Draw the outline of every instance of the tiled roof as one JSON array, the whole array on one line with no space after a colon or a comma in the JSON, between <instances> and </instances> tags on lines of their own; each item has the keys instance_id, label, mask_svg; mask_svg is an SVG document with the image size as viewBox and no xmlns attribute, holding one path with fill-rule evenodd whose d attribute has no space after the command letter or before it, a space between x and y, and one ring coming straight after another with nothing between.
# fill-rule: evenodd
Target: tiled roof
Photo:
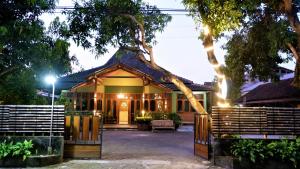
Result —
<instances>
[{"instance_id":1,"label":"tiled roof","mask_svg":"<svg viewBox=\"0 0 300 169\"><path fill-rule=\"evenodd\" d=\"M246 100L246 102L260 101L285 99L296 98L300 98L300 89L292 86L291 85L293 78L289 78L291 79L282 80L278 82L274 83L267 83L259 86L249 92L235 101L238 103L243 103L243 100Z\"/></svg>"},{"instance_id":2,"label":"tiled roof","mask_svg":"<svg viewBox=\"0 0 300 169\"><path fill-rule=\"evenodd\" d=\"M203 85L192 83L194 84L187 84L185 85L193 91L211 91L212 89L210 87ZM179 91L179 89L172 83L162 83L163 85L175 91Z\"/></svg>"},{"instance_id":3,"label":"tiled roof","mask_svg":"<svg viewBox=\"0 0 300 169\"><path fill-rule=\"evenodd\" d=\"M123 65L129 68L135 69L136 70L151 77L151 79L157 83L159 83L173 90L179 90L174 85L169 82L164 81L163 76L164 78L164 76L163 72L161 72L155 69L149 64L145 64L139 57L137 53L125 50L119 50L102 66L76 73L67 76L61 77L58 81L57 88L62 90L65 89L69 89L78 84L85 81L88 76L91 75L96 72L99 72L108 68L118 65ZM195 84L190 80L177 76L182 81L192 89L190 90L206 91L210 90L209 88L202 85Z\"/></svg>"}]
</instances>

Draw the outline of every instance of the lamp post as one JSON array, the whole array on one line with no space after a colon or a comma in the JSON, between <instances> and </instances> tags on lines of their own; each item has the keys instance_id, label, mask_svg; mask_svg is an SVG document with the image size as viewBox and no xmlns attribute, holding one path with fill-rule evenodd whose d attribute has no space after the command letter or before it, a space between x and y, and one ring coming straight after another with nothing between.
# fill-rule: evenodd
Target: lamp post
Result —
<instances>
[{"instance_id":1,"label":"lamp post","mask_svg":"<svg viewBox=\"0 0 300 169\"><path fill-rule=\"evenodd\" d=\"M52 145L51 147L52 138L51 140L52 134L53 119L54 105L54 97L55 85L56 79L53 75L50 75L46 76L45 80L48 84L52 84L52 99L51 114L50 127L49 142L48 149L48 153L51 153L52 151Z\"/></svg>"}]
</instances>

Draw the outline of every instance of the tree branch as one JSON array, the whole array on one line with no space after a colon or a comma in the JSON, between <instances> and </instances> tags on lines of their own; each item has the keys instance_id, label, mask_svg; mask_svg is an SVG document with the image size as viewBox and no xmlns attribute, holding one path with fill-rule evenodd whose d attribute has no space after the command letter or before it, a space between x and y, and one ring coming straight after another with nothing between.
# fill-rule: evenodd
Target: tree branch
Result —
<instances>
[{"instance_id":1,"label":"tree branch","mask_svg":"<svg viewBox=\"0 0 300 169\"><path fill-rule=\"evenodd\" d=\"M137 24L140 30L141 34L141 43L144 49L147 50L148 53L150 57L150 61L153 67L154 65L155 67L155 64L152 48L148 46L145 40L145 30L143 24L142 24L138 21L137 20L133 15L127 14L121 14L121 15L126 17L130 19Z\"/></svg>"},{"instance_id":2,"label":"tree branch","mask_svg":"<svg viewBox=\"0 0 300 169\"><path fill-rule=\"evenodd\" d=\"M196 112L201 113L207 114L206 110L203 107L197 100L193 94L192 90L187 87L183 82L174 75L168 71L160 67L156 64L154 60L152 47L148 46L145 40L145 32L143 24L142 25L139 21L138 22L134 16L127 14L123 14L121 15L129 18L138 25L141 32L141 41L140 41L144 49L149 54L150 58L150 62L140 55L140 59L146 64L151 64L152 67L157 70L163 72L167 79L175 85L187 98L191 104L192 106L196 111Z\"/></svg>"},{"instance_id":3,"label":"tree branch","mask_svg":"<svg viewBox=\"0 0 300 169\"><path fill-rule=\"evenodd\" d=\"M287 45L290 49L292 51L293 55L297 62L298 60L299 62L299 56L295 48L294 49L294 45L293 47L291 43L287 43Z\"/></svg>"},{"instance_id":4,"label":"tree branch","mask_svg":"<svg viewBox=\"0 0 300 169\"><path fill-rule=\"evenodd\" d=\"M18 66L13 66L9 67L10 68L3 70L5 71L0 72L0 77L1 77L10 72L18 68Z\"/></svg>"}]
</instances>

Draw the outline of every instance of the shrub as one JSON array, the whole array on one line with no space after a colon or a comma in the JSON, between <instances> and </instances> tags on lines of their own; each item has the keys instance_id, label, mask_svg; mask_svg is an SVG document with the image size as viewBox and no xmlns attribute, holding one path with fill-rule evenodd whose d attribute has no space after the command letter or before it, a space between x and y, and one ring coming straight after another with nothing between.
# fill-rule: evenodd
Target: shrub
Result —
<instances>
[{"instance_id":1,"label":"shrub","mask_svg":"<svg viewBox=\"0 0 300 169\"><path fill-rule=\"evenodd\" d=\"M169 113L169 115L168 115L170 120L174 120L173 121L175 125L175 128L177 128L181 125L182 121L181 117L176 113Z\"/></svg>"},{"instance_id":2,"label":"shrub","mask_svg":"<svg viewBox=\"0 0 300 169\"><path fill-rule=\"evenodd\" d=\"M0 159L11 157L23 157L23 161L24 160L31 155L31 150L33 146L31 139L30 141L25 140L24 142L17 142L16 144L12 143L14 142L6 143L6 139L4 142L0 143Z\"/></svg>"},{"instance_id":3,"label":"shrub","mask_svg":"<svg viewBox=\"0 0 300 169\"><path fill-rule=\"evenodd\" d=\"M240 161L243 159L250 159L250 161L254 163L258 161L262 162L263 161L267 159L273 158L274 159L280 160L283 162L291 162L294 166L296 169L297 165L297 161L300 161L300 138L295 139L297 140L290 140L284 139L276 141L272 141L268 143L262 140L258 141L253 140L249 139L243 139L233 143L233 144L230 149L233 156L237 157Z\"/></svg>"},{"instance_id":4,"label":"shrub","mask_svg":"<svg viewBox=\"0 0 300 169\"><path fill-rule=\"evenodd\" d=\"M246 159L250 159L250 161L254 163L260 159L260 160L264 160L266 158L265 154L265 150L266 148L262 140L257 143L256 141L248 139L243 139L236 142L231 146L231 151L234 156L239 158L240 162L243 158Z\"/></svg>"},{"instance_id":5,"label":"shrub","mask_svg":"<svg viewBox=\"0 0 300 169\"><path fill-rule=\"evenodd\" d=\"M152 112L151 115L152 119L155 120L165 120L169 119L168 115L169 113L156 112Z\"/></svg>"},{"instance_id":6,"label":"shrub","mask_svg":"<svg viewBox=\"0 0 300 169\"><path fill-rule=\"evenodd\" d=\"M152 117L136 117L135 120L136 122L142 124L140 123L145 124L150 124L152 120Z\"/></svg>"}]
</instances>

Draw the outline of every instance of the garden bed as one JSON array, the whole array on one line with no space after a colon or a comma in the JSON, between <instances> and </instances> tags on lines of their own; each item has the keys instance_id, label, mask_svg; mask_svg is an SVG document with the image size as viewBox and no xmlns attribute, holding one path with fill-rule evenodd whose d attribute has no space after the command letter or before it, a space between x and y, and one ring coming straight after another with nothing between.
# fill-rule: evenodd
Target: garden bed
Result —
<instances>
[{"instance_id":1,"label":"garden bed","mask_svg":"<svg viewBox=\"0 0 300 169\"><path fill-rule=\"evenodd\" d=\"M0 166L3 167L38 167L50 165L51 165L63 162L62 161L62 156L60 155L41 155L37 156L31 156L24 160L21 158L11 158L1 159L0 162Z\"/></svg>"},{"instance_id":2,"label":"garden bed","mask_svg":"<svg viewBox=\"0 0 300 169\"><path fill-rule=\"evenodd\" d=\"M227 169L294 169L292 168L300 169L300 162L299 139L295 140L296 139L289 140L285 139L281 140L271 140L249 139L218 139L214 140L213 151L213 161L215 165L221 166Z\"/></svg>"},{"instance_id":3,"label":"garden bed","mask_svg":"<svg viewBox=\"0 0 300 169\"><path fill-rule=\"evenodd\" d=\"M62 162L63 158L63 147L64 141L63 136L52 136L51 141L52 139L52 150L50 153L48 149L49 143L49 136L0 136L0 143L4 143L3 148L10 151L6 152L10 154L0 158L0 167L37 167L55 164ZM28 147L25 153L30 153L25 155L23 151L21 154L13 154L17 152L11 147L19 144L20 150L24 148L20 148L25 145L24 141L30 142L31 146L27 143Z\"/></svg>"}]
</instances>

